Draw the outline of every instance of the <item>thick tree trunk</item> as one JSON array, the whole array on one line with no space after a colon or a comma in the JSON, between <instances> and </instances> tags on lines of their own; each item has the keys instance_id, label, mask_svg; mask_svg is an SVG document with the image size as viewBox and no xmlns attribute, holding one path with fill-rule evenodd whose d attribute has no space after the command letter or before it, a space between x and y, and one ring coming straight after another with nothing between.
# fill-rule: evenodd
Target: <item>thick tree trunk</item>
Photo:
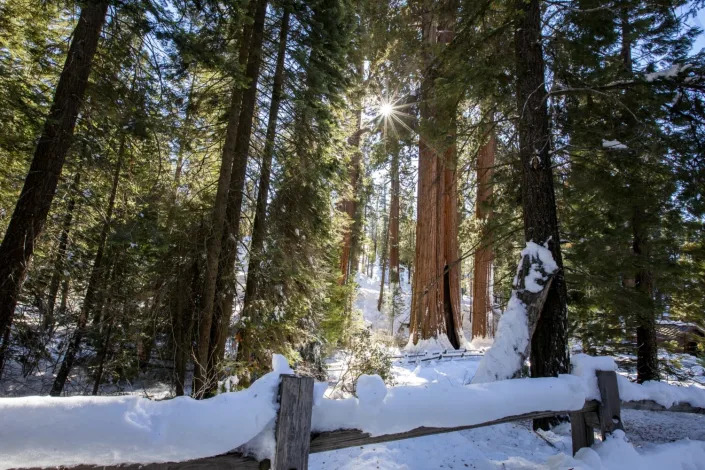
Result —
<instances>
[{"instance_id":1,"label":"thick tree trunk","mask_svg":"<svg viewBox=\"0 0 705 470\"><path fill-rule=\"evenodd\" d=\"M491 289L493 256L492 235L488 227L492 214L491 202L492 194L492 178L496 145L494 130L490 128L487 140L483 145L478 153L477 172L477 188L475 217L481 225L481 231L480 242L474 254L474 269L472 290L473 294L472 311L472 338L492 337L492 331L489 325L490 314L492 307Z\"/></svg>"},{"instance_id":2,"label":"thick tree trunk","mask_svg":"<svg viewBox=\"0 0 705 470\"><path fill-rule=\"evenodd\" d=\"M515 27L515 51L517 86L517 104L521 162L522 166L522 198L525 240L547 245L559 269L552 282L531 343L531 377L542 377L555 376L569 371L569 361L567 345L567 294L564 276L552 173L550 149L549 121L545 98L544 65L541 37L541 9L539 0L517 0L515 6L519 14ZM547 427L550 420L534 420L534 427Z\"/></svg>"},{"instance_id":3,"label":"thick tree trunk","mask_svg":"<svg viewBox=\"0 0 705 470\"><path fill-rule=\"evenodd\" d=\"M281 22L279 37L279 45L275 71L273 79L272 95L269 113L267 129L262 159L259 185L250 250L243 311L248 312L251 304L257 297L257 290L261 279L260 264L262 260L264 242L266 234L266 221L271 175L271 169L274 152L278 116L282 95L284 79L284 64L286 52L290 13L286 6Z\"/></svg>"},{"instance_id":4,"label":"thick tree trunk","mask_svg":"<svg viewBox=\"0 0 705 470\"><path fill-rule=\"evenodd\" d=\"M76 203L76 193L80 184L80 169L78 169L68 190L69 198L64 218L55 261L54 262L54 271L50 282L46 314L43 320L43 330L48 331L52 329L54 325L54 321L55 305L62 279L66 276L64 274L66 267L66 257L68 246L69 235Z\"/></svg>"},{"instance_id":5,"label":"thick tree trunk","mask_svg":"<svg viewBox=\"0 0 705 470\"><path fill-rule=\"evenodd\" d=\"M198 360L199 378L203 380L199 385L194 381L194 397L201 398L212 393L217 385L217 368L224 351L226 337L236 293L236 263L238 250L240 221L247 164L257 96L257 86L260 70L267 0L257 0L252 27L246 71L247 88L243 92L234 151L233 164L221 242L222 250L219 263L214 300L218 299L213 308L213 313L207 321L202 321L199 325ZM200 372L206 373L200 377Z\"/></svg>"},{"instance_id":6,"label":"thick tree trunk","mask_svg":"<svg viewBox=\"0 0 705 470\"><path fill-rule=\"evenodd\" d=\"M118 155L105 218L101 232L86 292L75 330L50 393L53 396L60 396L76 357L80 350L80 346L88 322L100 302L102 280L104 276L103 261L108 236L110 232L117 191L125 152L126 140L126 135L122 133L118 151Z\"/></svg>"},{"instance_id":7,"label":"thick tree trunk","mask_svg":"<svg viewBox=\"0 0 705 470\"><path fill-rule=\"evenodd\" d=\"M31 165L0 248L0 335L8 336L19 295L34 248L35 243L42 230L52 203L67 153L71 144L76 120L83 101L90 71L109 4L107 0L85 2L75 29L65 64L58 82L53 102L37 145ZM8 342L3 342L0 357L1 362Z\"/></svg>"},{"instance_id":8,"label":"thick tree trunk","mask_svg":"<svg viewBox=\"0 0 705 470\"><path fill-rule=\"evenodd\" d=\"M423 80L421 88L418 185L415 266L416 274L413 281L410 325L412 342L416 344L419 339L436 338L440 335L446 335L452 346L458 349L462 335L460 312L460 263L458 249L458 212L456 166L457 159L456 142L456 122L457 98L434 88L437 81L443 74L433 53L439 43L446 44L453 40L457 5L454 0L447 0L427 10L422 19L422 36L428 50L425 59L426 75Z\"/></svg>"},{"instance_id":9,"label":"thick tree trunk","mask_svg":"<svg viewBox=\"0 0 705 470\"><path fill-rule=\"evenodd\" d=\"M208 351L213 320L220 261L222 255L223 239L230 186L232 177L243 92L240 84L236 83L232 92L224 145L222 150L221 165L213 209L209 235L206 244L206 261L203 286L201 298L201 307L198 318L198 333L197 349L194 359L194 369L193 392L197 398L202 397L206 376ZM240 40L239 61L241 66L245 65L249 57L251 26L249 22L245 22ZM249 16L253 14L259 0L250 0L248 8Z\"/></svg>"}]
</instances>

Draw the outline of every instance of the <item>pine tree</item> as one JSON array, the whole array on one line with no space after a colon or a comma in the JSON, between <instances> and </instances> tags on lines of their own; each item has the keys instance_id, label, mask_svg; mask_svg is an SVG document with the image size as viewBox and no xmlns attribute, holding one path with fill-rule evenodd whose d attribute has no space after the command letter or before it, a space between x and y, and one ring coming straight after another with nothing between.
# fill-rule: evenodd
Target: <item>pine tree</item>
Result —
<instances>
[{"instance_id":1,"label":"pine tree","mask_svg":"<svg viewBox=\"0 0 705 470\"><path fill-rule=\"evenodd\" d=\"M53 103L37 145L31 165L12 217L0 247L0 256L4 261L0 271L0 331L5 339L8 335L20 291L34 248L35 241L42 231L73 136L73 131L82 102L93 60L108 7L109 1L88 1L83 6L56 90ZM4 341L0 349L0 364L7 345Z\"/></svg>"}]
</instances>

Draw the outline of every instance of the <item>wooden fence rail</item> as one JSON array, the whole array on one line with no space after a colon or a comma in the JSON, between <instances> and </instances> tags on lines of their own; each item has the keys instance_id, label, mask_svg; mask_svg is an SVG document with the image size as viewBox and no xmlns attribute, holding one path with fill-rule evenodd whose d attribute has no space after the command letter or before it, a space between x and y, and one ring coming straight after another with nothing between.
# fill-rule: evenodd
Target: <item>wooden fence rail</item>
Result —
<instances>
[{"instance_id":1,"label":"wooden fence rail","mask_svg":"<svg viewBox=\"0 0 705 470\"><path fill-rule=\"evenodd\" d=\"M615 371L597 371L598 384L601 400L588 400L581 410L549 411L536 411L471 425L445 428L421 427L406 432L374 436L358 429L345 429L329 432L311 433L311 421L313 402L313 378L283 375L280 385L279 396L280 407L276 427L276 452L273 466L274 470L307 470L309 454L351 447L406 439L435 434L445 433L531 419L570 415L573 453L594 443L594 429L599 429L604 439L608 434L618 429L624 429L621 417L621 408L656 411L669 411L705 414L705 409L685 404L675 404L670 408L666 408L652 401L621 402L617 384L617 377ZM135 464L112 466L94 466L86 465L70 468L79 470L96 469L193 470L206 469L272 469L270 460L258 461L237 453L228 454L185 462L149 464Z\"/></svg>"}]
</instances>

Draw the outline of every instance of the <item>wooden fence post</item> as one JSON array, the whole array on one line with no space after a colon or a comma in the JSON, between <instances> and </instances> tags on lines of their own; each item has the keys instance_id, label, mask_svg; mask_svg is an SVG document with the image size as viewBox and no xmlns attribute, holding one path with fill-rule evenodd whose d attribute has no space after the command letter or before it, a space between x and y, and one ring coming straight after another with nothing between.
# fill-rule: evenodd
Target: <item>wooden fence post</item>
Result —
<instances>
[{"instance_id":1,"label":"wooden fence post","mask_svg":"<svg viewBox=\"0 0 705 470\"><path fill-rule=\"evenodd\" d=\"M601 402L598 411L602 439L605 440L607 435L618 429L624 430L621 418L621 403L617 381L616 371L597 371L598 386L601 397Z\"/></svg>"},{"instance_id":2,"label":"wooden fence post","mask_svg":"<svg viewBox=\"0 0 705 470\"><path fill-rule=\"evenodd\" d=\"M280 386L280 405L276 427L276 451L273 466L274 470L307 470L310 445L310 438L313 397L313 377L299 377L292 375L282 375Z\"/></svg>"},{"instance_id":3,"label":"wooden fence post","mask_svg":"<svg viewBox=\"0 0 705 470\"><path fill-rule=\"evenodd\" d=\"M587 421L587 413L581 412L570 413L571 428L572 446L573 455L577 454L577 451L584 447L591 447L594 443L594 433L593 428Z\"/></svg>"}]
</instances>

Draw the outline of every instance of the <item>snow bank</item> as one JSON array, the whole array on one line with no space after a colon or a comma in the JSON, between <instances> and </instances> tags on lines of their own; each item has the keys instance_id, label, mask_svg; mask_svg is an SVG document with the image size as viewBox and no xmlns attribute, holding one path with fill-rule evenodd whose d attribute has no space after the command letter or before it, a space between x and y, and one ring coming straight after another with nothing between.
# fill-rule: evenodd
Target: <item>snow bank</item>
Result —
<instances>
[{"instance_id":1,"label":"snow bank","mask_svg":"<svg viewBox=\"0 0 705 470\"><path fill-rule=\"evenodd\" d=\"M667 408L677 403L686 403L696 407L705 408L705 389L697 386L679 386L661 382L647 382L640 384L632 382L626 377L619 375L617 377L620 397L622 401L628 401L651 400ZM617 370L617 365L612 357L595 357L584 354L577 354L570 357L573 368L572 372L582 380L587 399L600 399L596 375L596 370Z\"/></svg>"},{"instance_id":2,"label":"snow bank","mask_svg":"<svg viewBox=\"0 0 705 470\"><path fill-rule=\"evenodd\" d=\"M382 394L378 384L381 379L366 379L363 383L363 388L357 390L361 397L341 400L334 400L316 397L312 420L312 430L319 432L341 429L359 429L374 435L405 432L421 426L432 427L452 427L472 425L539 410L552 411L564 411L581 409L585 401L582 383L574 377L566 375L558 378L518 379L476 385L460 386L441 381L420 386L403 386L386 389L386 394Z\"/></svg>"},{"instance_id":3,"label":"snow bank","mask_svg":"<svg viewBox=\"0 0 705 470\"><path fill-rule=\"evenodd\" d=\"M242 391L222 394L210 399L199 401L185 396L163 401L153 401L138 397L32 397L0 399L0 468L28 466L51 466L84 464L109 465L121 463L144 463L188 460L221 454L245 444L263 431L275 418L277 409L276 398L280 374L292 373L284 357L275 355L272 360L273 370Z\"/></svg>"},{"instance_id":4,"label":"snow bank","mask_svg":"<svg viewBox=\"0 0 705 470\"><path fill-rule=\"evenodd\" d=\"M408 343L403 349L403 352L408 353L413 353L429 351L434 351L455 350L448 338L444 333L435 338L425 339L419 339L416 345L413 344L413 336L410 336Z\"/></svg>"},{"instance_id":5,"label":"snow bank","mask_svg":"<svg viewBox=\"0 0 705 470\"><path fill-rule=\"evenodd\" d=\"M623 431L617 430L604 442L596 443L593 447L580 449L573 458L565 454L560 454L549 459L547 463L548 468L553 469L596 470L621 470L625 469L656 470L668 469L679 470L695 470L703 467L705 460L705 442L684 440L678 442L660 445L650 449L642 450L640 454L627 440Z\"/></svg>"},{"instance_id":6,"label":"snow bank","mask_svg":"<svg viewBox=\"0 0 705 470\"><path fill-rule=\"evenodd\" d=\"M495 340L492 347L485 354L473 379L473 383L483 383L512 378L521 368L529 345L530 337L526 306L518 297L513 291L505 311L500 318ZM556 272L558 267L554 260L550 251L545 247L528 241L521 253L521 261L518 267L514 282L515 290L521 285L518 278L521 272L524 257L529 256L532 262L530 270L523 280L523 286L528 292L536 293L542 290L549 274Z\"/></svg>"}]
</instances>

